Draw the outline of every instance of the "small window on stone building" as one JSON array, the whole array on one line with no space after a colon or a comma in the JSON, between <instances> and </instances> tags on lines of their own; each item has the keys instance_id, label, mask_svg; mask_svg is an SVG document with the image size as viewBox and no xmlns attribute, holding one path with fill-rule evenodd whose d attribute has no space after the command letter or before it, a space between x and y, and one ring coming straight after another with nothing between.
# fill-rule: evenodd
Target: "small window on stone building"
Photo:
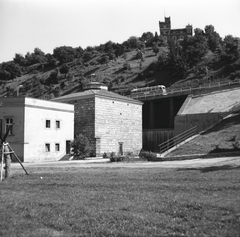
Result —
<instances>
[{"instance_id":1,"label":"small window on stone building","mask_svg":"<svg viewBox=\"0 0 240 237\"><path fill-rule=\"evenodd\" d=\"M50 152L50 143L45 143L45 150L46 152Z\"/></svg>"},{"instance_id":2,"label":"small window on stone building","mask_svg":"<svg viewBox=\"0 0 240 237\"><path fill-rule=\"evenodd\" d=\"M51 124L50 120L46 120L46 128L50 128Z\"/></svg>"},{"instance_id":3,"label":"small window on stone building","mask_svg":"<svg viewBox=\"0 0 240 237\"><path fill-rule=\"evenodd\" d=\"M55 143L55 151L60 151L60 144L59 143Z\"/></svg>"},{"instance_id":4,"label":"small window on stone building","mask_svg":"<svg viewBox=\"0 0 240 237\"><path fill-rule=\"evenodd\" d=\"M60 129L60 121L58 120L56 120L56 129Z\"/></svg>"}]
</instances>

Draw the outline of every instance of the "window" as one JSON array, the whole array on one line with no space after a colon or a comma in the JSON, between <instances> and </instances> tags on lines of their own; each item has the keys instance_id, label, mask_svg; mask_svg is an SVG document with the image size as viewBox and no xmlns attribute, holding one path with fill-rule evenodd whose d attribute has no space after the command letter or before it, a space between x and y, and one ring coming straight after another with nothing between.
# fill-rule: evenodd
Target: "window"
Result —
<instances>
[{"instance_id":1,"label":"window","mask_svg":"<svg viewBox=\"0 0 240 237\"><path fill-rule=\"evenodd\" d=\"M13 119L11 118L6 118L5 121L5 132L7 132L9 128L9 133L7 134L12 135L13 135Z\"/></svg>"},{"instance_id":2,"label":"window","mask_svg":"<svg viewBox=\"0 0 240 237\"><path fill-rule=\"evenodd\" d=\"M56 120L56 129L60 129L60 121L58 120Z\"/></svg>"},{"instance_id":3,"label":"window","mask_svg":"<svg viewBox=\"0 0 240 237\"><path fill-rule=\"evenodd\" d=\"M50 152L50 143L45 143L45 150L46 152Z\"/></svg>"},{"instance_id":4,"label":"window","mask_svg":"<svg viewBox=\"0 0 240 237\"><path fill-rule=\"evenodd\" d=\"M55 151L60 151L60 144L59 143L55 143Z\"/></svg>"},{"instance_id":5,"label":"window","mask_svg":"<svg viewBox=\"0 0 240 237\"><path fill-rule=\"evenodd\" d=\"M46 128L50 128L51 125L50 120L46 120Z\"/></svg>"}]
</instances>

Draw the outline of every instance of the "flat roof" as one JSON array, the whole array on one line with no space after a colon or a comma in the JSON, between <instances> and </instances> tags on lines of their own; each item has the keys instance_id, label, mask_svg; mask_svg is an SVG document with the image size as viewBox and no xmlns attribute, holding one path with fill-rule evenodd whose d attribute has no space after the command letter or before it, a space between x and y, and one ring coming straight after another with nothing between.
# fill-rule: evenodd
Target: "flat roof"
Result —
<instances>
[{"instance_id":1,"label":"flat roof","mask_svg":"<svg viewBox=\"0 0 240 237\"><path fill-rule=\"evenodd\" d=\"M3 108L10 107L28 107L45 109L59 111L74 112L74 105L66 103L63 103L59 101L42 100L42 99L27 97L1 97L0 100L0 107L5 107Z\"/></svg>"}]
</instances>

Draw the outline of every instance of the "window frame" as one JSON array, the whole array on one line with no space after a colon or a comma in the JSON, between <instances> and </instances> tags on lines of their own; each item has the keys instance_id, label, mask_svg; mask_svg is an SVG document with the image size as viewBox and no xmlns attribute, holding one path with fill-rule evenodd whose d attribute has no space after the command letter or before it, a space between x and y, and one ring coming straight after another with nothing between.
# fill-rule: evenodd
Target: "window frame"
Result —
<instances>
[{"instance_id":1,"label":"window frame","mask_svg":"<svg viewBox=\"0 0 240 237\"><path fill-rule=\"evenodd\" d=\"M9 117L11 116L3 118L6 120L4 120L5 124L5 134L7 131L9 126L11 126L11 127L8 134L9 136L13 136L14 135L13 132L13 123L14 125L13 121L13 117ZM7 120L11 120L11 123L7 122Z\"/></svg>"},{"instance_id":2,"label":"window frame","mask_svg":"<svg viewBox=\"0 0 240 237\"><path fill-rule=\"evenodd\" d=\"M60 152L60 143L55 143L55 152Z\"/></svg>"},{"instance_id":3,"label":"window frame","mask_svg":"<svg viewBox=\"0 0 240 237\"><path fill-rule=\"evenodd\" d=\"M50 119L46 119L45 122L45 128L47 129L51 129L51 120ZM49 121L49 127L47 126L48 124L47 124Z\"/></svg>"},{"instance_id":4,"label":"window frame","mask_svg":"<svg viewBox=\"0 0 240 237\"><path fill-rule=\"evenodd\" d=\"M61 129L61 120L55 120L55 128L57 129Z\"/></svg>"},{"instance_id":5,"label":"window frame","mask_svg":"<svg viewBox=\"0 0 240 237\"><path fill-rule=\"evenodd\" d=\"M49 143L45 143L45 152L47 152L47 153L51 151L51 144Z\"/></svg>"}]
</instances>

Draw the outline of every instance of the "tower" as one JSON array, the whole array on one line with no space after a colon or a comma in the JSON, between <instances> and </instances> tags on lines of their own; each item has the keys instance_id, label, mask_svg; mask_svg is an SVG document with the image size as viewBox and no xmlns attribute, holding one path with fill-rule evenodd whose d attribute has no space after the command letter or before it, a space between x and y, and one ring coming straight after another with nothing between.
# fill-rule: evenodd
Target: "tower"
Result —
<instances>
[{"instance_id":1,"label":"tower","mask_svg":"<svg viewBox=\"0 0 240 237\"><path fill-rule=\"evenodd\" d=\"M171 21L170 17L165 17L165 21L163 22L159 21L160 37L161 35L166 42L170 34L171 28Z\"/></svg>"}]
</instances>

